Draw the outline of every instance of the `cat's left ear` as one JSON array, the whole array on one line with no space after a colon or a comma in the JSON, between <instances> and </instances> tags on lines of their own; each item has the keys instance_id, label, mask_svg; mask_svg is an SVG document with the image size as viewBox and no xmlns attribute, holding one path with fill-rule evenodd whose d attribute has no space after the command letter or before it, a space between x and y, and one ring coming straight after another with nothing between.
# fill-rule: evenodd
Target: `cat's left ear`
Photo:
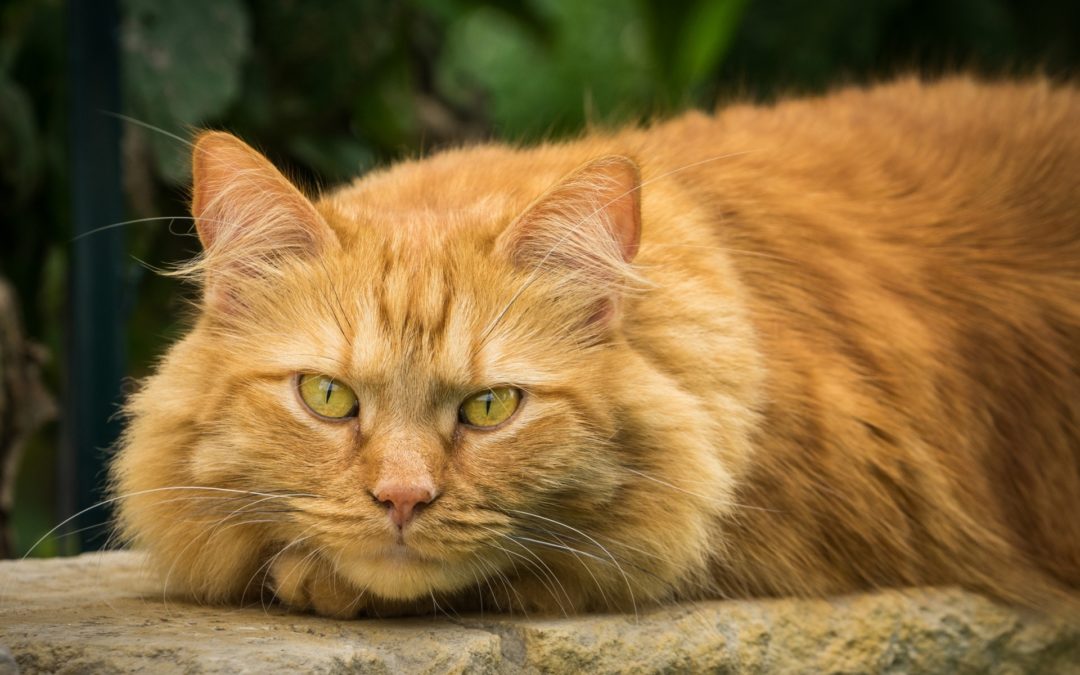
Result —
<instances>
[{"instance_id":1,"label":"cat's left ear","mask_svg":"<svg viewBox=\"0 0 1080 675\"><path fill-rule=\"evenodd\" d=\"M262 155L232 135L221 132L205 132L197 139L193 153L192 211L199 237L204 247L205 297L210 305L227 305L234 302L236 289L248 280L273 275L275 262L290 256L318 255L337 243L337 237L309 200Z\"/></svg>"},{"instance_id":2,"label":"cat's left ear","mask_svg":"<svg viewBox=\"0 0 1080 675\"><path fill-rule=\"evenodd\" d=\"M593 309L589 323L610 318L617 303L620 290L633 275L631 264L638 250L641 231L640 171L634 160L621 156L606 156L587 163L561 181L531 204L498 238L495 249L509 257L516 267L536 273L552 272L556 278L565 278L569 288Z\"/></svg>"},{"instance_id":3,"label":"cat's left ear","mask_svg":"<svg viewBox=\"0 0 1080 675\"><path fill-rule=\"evenodd\" d=\"M536 200L500 236L497 246L511 256L516 263L526 265L543 261L575 267L592 266L606 258L608 263L630 263L638 251L641 230L640 199L640 171L634 160L621 156L606 156L587 163Z\"/></svg>"}]
</instances>

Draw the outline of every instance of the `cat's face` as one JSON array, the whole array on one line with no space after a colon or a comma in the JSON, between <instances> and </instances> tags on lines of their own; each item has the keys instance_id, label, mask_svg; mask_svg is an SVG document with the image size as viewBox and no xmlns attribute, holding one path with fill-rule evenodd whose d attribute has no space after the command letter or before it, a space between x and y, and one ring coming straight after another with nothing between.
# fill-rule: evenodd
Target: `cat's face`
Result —
<instances>
[{"instance_id":1,"label":"cat's face","mask_svg":"<svg viewBox=\"0 0 1080 675\"><path fill-rule=\"evenodd\" d=\"M616 426L605 389L603 344L590 343L589 317L562 308L549 283L534 282L510 303L529 278L494 251L492 239L458 240L448 249L423 240L397 241L373 224L367 235L322 253L317 260L295 260L273 284L262 281L240 291L216 320L222 328L196 334L205 344L203 382L216 419L192 453L191 466L195 483L238 486L262 492L319 495L295 501L300 510L271 529L282 547L305 536L304 549L321 549L342 574L383 597L406 598L474 583L478 568L504 565L514 523L535 513L561 519L602 507L617 487L611 446ZM398 502L417 502L407 522L395 523L389 510L403 507L383 495L396 489L423 493ZM468 417L472 398L494 389L495 412Z\"/></svg>"},{"instance_id":2,"label":"cat's face","mask_svg":"<svg viewBox=\"0 0 1080 675\"><path fill-rule=\"evenodd\" d=\"M538 199L435 214L403 207L387 214L340 197L312 205L255 153L230 137L210 134L196 150L195 212L206 254L197 264L204 286L203 310L195 330L171 353L159 374L133 404L136 418L116 470L122 488L181 483L266 495L233 509L229 522L209 517L171 535L189 540L172 565L245 570L291 548L318 556L357 588L386 599L412 599L466 588L516 567L543 565L532 544L605 548L585 532L601 532L625 505L612 503L633 475L619 470L634 461L619 448L620 420L617 391L625 387L619 331L621 293L631 276L639 229L636 168L627 160L611 158L593 162ZM150 457L139 445L177 421L168 411L185 416L183 447L155 450L173 457ZM144 542L164 539L133 524L153 508L132 499L121 515ZM247 544L222 544L223 526ZM165 470L174 474L146 480L146 474Z\"/></svg>"}]
</instances>

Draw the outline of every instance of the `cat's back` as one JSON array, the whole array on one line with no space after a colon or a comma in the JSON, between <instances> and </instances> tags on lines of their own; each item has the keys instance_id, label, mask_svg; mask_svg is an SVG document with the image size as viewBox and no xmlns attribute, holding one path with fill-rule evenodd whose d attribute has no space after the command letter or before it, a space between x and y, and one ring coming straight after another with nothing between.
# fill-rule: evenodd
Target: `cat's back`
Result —
<instances>
[{"instance_id":1,"label":"cat's back","mask_svg":"<svg viewBox=\"0 0 1080 675\"><path fill-rule=\"evenodd\" d=\"M761 452L743 499L784 513L783 519L756 510L735 526L745 550L781 569L819 556L831 573L819 582L823 588L932 579L973 583L1016 598L1037 585L1024 569L1039 568L1066 587L1080 585L1080 527L1073 515L1080 500L1080 132L1080 92L1042 80L991 84L955 78L931 85L911 80L764 107L738 106L717 114L679 119L649 142L668 164L705 162L686 171L682 184L711 215L699 224L729 256L748 291L749 305L769 370ZM750 571L751 584L768 593L784 588L784 580ZM858 562L849 555L852 549L866 552Z\"/></svg>"},{"instance_id":2,"label":"cat's back","mask_svg":"<svg viewBox=\"0 0 1080 675\"><path fill-rule=\"evenodd\" d=\"M783 102L773 106L735 106L712 116L692 115L641 135L645 157L660 160L652 174L680 184L692 203L709 214L695 223L719 246L727 248L740 276L761 296L783 301L758 308L763 312L821 311L820 321L809 321L807 330L836 324L827 320L851 314L870 331L920 330L909 337L927 349L948 328L995 331L1002 325L1052 325L1046 337L1080 336L1080 88L1039 80L985 84L964 78L929 84L910 79L872 88L850 88L820 97ZM654 243L678 236L678 203L652 232ZM1079 359L1075 344L1061 346Z\"/></svg>"},{"instance_id":3,"label":"cat's back","mask_svg":"<svg viewBox=\"0 0 1080 675\"><path fill-rule=\"evenodd\" d=\"M983 83L964 77L931 83L908 79L874 87L844 89L821 96L791 100L768 106L738 105L723 109L714 116L690 115L644 135L644 154L685 178L717 193L775 202L777 209L843 210L862 215L863 229L892 228L920 237L920 224L932 221L943 239L958 214L976 215L983 221L992 211L1003 215L988 224L998 236L1011 229L1018 241L1062 232L1060 222L1047 229L1047 222L1075 212L1080 183L1080 89L1043 80ZM893 228L893 220L903 220L909 227ZM1029 214L1024 220L1012 217L1017 211ZM987 236L986 228L970 234Z\"/></svg>"},{"instance_id":4,"label":"cat's back","mask_svg":"<svg viewBox=\"0 0 1080 675\"><path fill-rule=\"evenodd\" d=\"M867 297L867 305L891 306L886 295L913 311L942 319L927 331L962 323L1023 323L1028 312L1039 312L1039 320L1055 324L1054 336L1076 334L1080 319L1080 88L1040 80L983 84L966 78L929 84L909 79L878 87L846 89L823 97L785 102L772 107L737 106L712 117L692 117L672 124L672 136L652 141L667 154L685 140L667 163L696 162L682 179L711 216L702 224L720 244L730 246L741 272L764 290L809 290L822 298ZM692 147L700 158L686 157Z\"/></svg>"},{"instance_id":5,"label":"cat's back","mask_svg":"<svg viewBox=\"0 0 1080 675\"><path fill-rule=\"evenodd\" d=\"M435 230L455 230L453 214L476 210L487 211L487 222L497 229L547 188L585 162L602 155L627 155L641 166L644 204L662 210L680 188L704 206L739 202L785 214L841 210L860 217L863 230L892 229L894 235L948 239L949 213L1024 210L1033 215L1023 225L1009 215L981 228L979 236L1010 236L1027 241L1060 234L1060 227L1047 232L1044 224L1075 206L1075 196L1080 190L1080 135L1074 132L1080 118L1080 94L1075 87L1056 85L1044 79L984 84L965 77L927 84L911 78L872 87L852 87L813 97L797 98L766 105L742 104L723 106L716 114L690 113L640 129L589 132L575 141L522 148L499 144L469 146L394 165L391 169L370 174L331 197L340 212L361 208L404 224L434 213ZM644 246L664 238L678 219L661 217L645 224ZM918 225L936 218L933 229L923 230Z\"/></svg>"}]
</instances>

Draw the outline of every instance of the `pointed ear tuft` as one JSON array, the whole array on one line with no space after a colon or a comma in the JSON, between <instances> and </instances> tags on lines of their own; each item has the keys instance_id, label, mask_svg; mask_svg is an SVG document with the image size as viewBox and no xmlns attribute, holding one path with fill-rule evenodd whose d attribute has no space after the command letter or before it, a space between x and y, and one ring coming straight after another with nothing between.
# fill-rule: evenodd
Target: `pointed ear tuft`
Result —
<instances>
[{"instance_id":1,"label":"pointed ear tuft","mask_svg":"<svg viewBox=\"0 0 1080 675\"><path fill-rule=\"evenodd\" d=\"M630 264L638 252L641 230L640 172L635 162L623 156L607 156L586 163L531 204L496 240L496 252L509 258L516 267L529 272L531 279L543 274L558 287L558 301L578 315L578 326L586 327L593 337L615 324L623 291L643 281Z\"/></svg>"},{"instance_id":2,"label":"pointed ear tuft","mask_svg":"<svg viewBox=\"0 0 1080 675\"><path fill-rule=\"evenodd\" d=\"M614 272L632 261L638 250L641 229L640 198L640 172L636 163L624 156L606 156L587 163L539 198L500 236L497 246L506 253L520 266L556 264L579 270L590 268L600 272L603 267L613 267L609 271Z\"/></svg>"},{"instance_id":3,"label":"pointed ear tuft","mask_svg":"<svg viewBox=\"0 0 1080 675\"><path fill-rule=\"evenodd\" d=\"M274 263L288 256L317 255L336 243L336 237L312 203L262 155L232 135L221 132L205 132L198 137L193 152L193 177L192 210L200 240L204 248L204 256L199 266L205 273L205 291L208 301L223 297L243 281L273 275Z\"/></svg>"}]
</instances>

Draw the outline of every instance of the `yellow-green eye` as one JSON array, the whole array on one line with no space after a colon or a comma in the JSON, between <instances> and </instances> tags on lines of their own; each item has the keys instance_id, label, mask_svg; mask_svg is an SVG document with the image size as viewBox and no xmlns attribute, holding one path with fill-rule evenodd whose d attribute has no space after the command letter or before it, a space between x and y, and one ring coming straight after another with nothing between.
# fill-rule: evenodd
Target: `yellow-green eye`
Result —
<instances>
[{"instance_id":1,"label":"yellow-green eye","mask_svg":"<svg viewBox=\"0 0 1080 675\"><path fill-rule=\"evenodd\" d=\"M496 387L472 395L463 402L459 410L459 420L463 423L477 427L493 427L507 420L515 411L519 405L521 398L521 390L511 387Z\"/></svg>"},{"instance_id":2,"label":"yellow-green eye","mask_svg":"<svg viewBox=\"0 0 1080 675\"><path fill-rule=\"evenodd\" d=\"M298 380L298 390L301 398L311 411L320 416L333 419L340 419L357 416L359 407L357 397L351 389L330 377L318 374L301 374Z\"/></svg>"}]
</instances>

